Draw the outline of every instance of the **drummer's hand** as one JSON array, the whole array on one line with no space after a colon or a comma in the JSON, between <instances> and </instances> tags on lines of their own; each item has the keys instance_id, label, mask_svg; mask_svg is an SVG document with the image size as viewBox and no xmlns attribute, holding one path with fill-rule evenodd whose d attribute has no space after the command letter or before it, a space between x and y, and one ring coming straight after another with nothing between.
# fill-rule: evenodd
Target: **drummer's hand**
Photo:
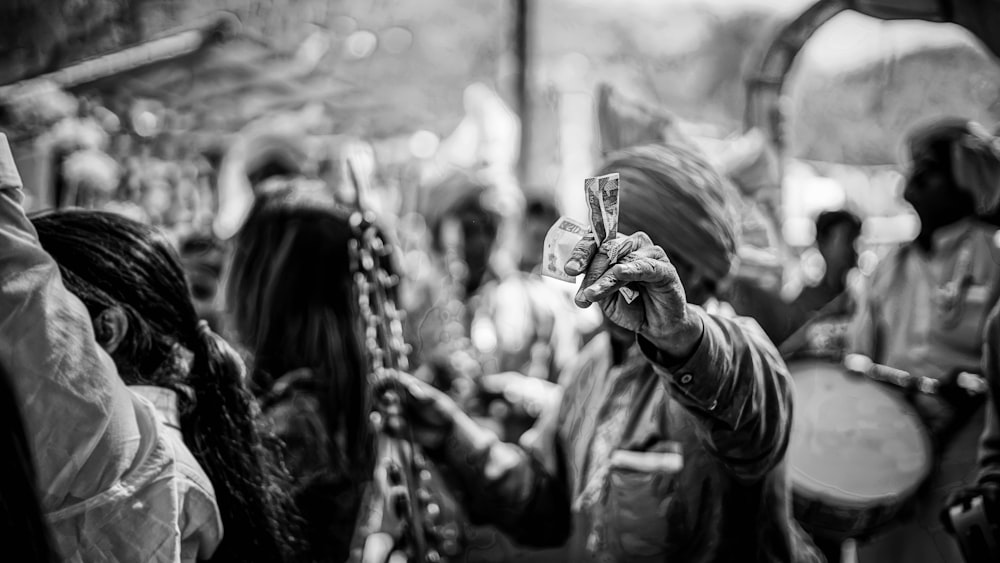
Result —
<instances>
[{"instance_id":1,"label":"drummer's hand","mask_svg":"<svg viewBox=\"0 0 1000 563\"><path fill-rule=\"evenodd\" d=\"M947 499L943 508L940 513L940 519L946 531L953 534L955 531L952 525L950 514L951 508L960 505L965 505L978 496L982 496L986 505L1000 506L1000 483L993 481L987 481L959 489L951 493Z\"/></svg>"},{"instance_id":2,"label":"drummer's hand","mask_svg":"<svg viewBox=\"0 0 1000 563\"><path fill-rule=\"evenodd\" d=\"M393 550L395 542L391 534L383 532L379 532L369 535L365 542L361 560L362 563L407 563L407 556L402 552Z\"/></svg>"},{"instance_id":3,"label":"drummer's hand","mask_svg":"<svg viewBox=\"0 0 1000 563\"><path fill-rule=\"evenodd\" d=\"M594 302L599 303L606 317L617 325L641 335L666 353L679 358L690 356L700 340L703 328L701 318L689 311L684 290L676 270L662 248L653 244L645 233L639 232L629 236L620 235L615 239L606 241L599 249L592 235L588 235L577 245L563 270L570 275L585 274L583 282L575 298L576 304L584 309ZM639 296L630 305L617 289L626 285L638 291Z\"/></svg>"}]
</instances>

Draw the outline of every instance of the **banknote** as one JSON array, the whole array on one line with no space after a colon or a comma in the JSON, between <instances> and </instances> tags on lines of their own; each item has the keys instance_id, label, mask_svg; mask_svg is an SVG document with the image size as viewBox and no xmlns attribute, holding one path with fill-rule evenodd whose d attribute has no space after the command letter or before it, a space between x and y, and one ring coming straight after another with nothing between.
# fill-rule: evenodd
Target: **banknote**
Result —
<instances>
[{"instance_id":1,"label":"banknote","mask_svg":"<svg viewBox=\"0 0 1000 563\"><path fill-rule=\"evenodd\" d=\"M585 196L587 201L591 226L594 231L595 236L598 246L607 239L607 231L605 225L603 208L599 182L599 178L595 177L585 179L584 184Z\"/></svg>"},{"instance_id":2,"label":"banknote","mask_svg":"<svg viewBox=\"0 0 1000 563\"><path fill-rule=\"evenodd\" d=\"M586 225L568 217L563 216L558 219L549 230L544 241L543 257L541 273L546 276L563 281L574 282L576 278L565 273L564 266L569 259L574 248L587 233L588 229Z\"/></svg>"},{"instance_id":3,"label":"banknote","mask_svg":"<svg viewBox=\"0 0 1000 563\"><path fill-rule=\"evenodd\" d=\"M592 226L598 245L602 244L606 240L616 238L618 230L619 208L620 197L619 190L620 177L617 172L603 176L585 179L585 188ZM637 298L638 294L634 289L627 287L622 287L619 291L629 304Z\"/></svg>"},{"instance_id":4,"label":"banknote","mask_svg":"<svg viewBox=\"0 0 1000 563\"><path fill-rule=\"evenodd\" d=\"M597 178L598 191L600 196L601 216L604 228L605 240L616 238L618 230L619 206L619 174L614 173L603 176Z\"/></svg>"}]
</instances>

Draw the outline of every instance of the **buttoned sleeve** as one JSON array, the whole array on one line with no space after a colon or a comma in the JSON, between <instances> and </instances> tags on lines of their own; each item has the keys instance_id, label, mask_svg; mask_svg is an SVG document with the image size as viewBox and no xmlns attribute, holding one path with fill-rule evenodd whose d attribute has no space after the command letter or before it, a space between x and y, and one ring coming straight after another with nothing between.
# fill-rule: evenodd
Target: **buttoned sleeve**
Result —
<instances>
[{"instance_id":1,"label":"buttoned sleeve","mask_svg":"<svg viewBox=\"0 0 1000 563\"><path fill-rule=\"evenodd\" d=\"M126 472L136 454L139 443L139 432L129 392L117 375L115 365L95 342L89 314L83 304L63 286L56 263L40 246L37 235L21 206L24 194L5 136L0 135L0 364L10 376L19 401L36 463L44 510L52 511L70 502L91 497L107 489Z\"/></svg>"},{"instance_id":2,"label":"buttoned sleeve","mask_svg":"<svg viewBox=\"0 0 1000 563\"><path fill-rule=\"evenodd\" d=\"M698 422L697 433L704 444L738 479L755 480L763 476L781 460L787 447L792 411L789 374L783 361L760 327L750 319L729 319L711 315L696 307L692 307L693 313L702 317L704 329L700 342L690 357L681 361L667 356L644 338L638 337L639 346L673 397L695 416Z\"/></svg>"}]
</instances>

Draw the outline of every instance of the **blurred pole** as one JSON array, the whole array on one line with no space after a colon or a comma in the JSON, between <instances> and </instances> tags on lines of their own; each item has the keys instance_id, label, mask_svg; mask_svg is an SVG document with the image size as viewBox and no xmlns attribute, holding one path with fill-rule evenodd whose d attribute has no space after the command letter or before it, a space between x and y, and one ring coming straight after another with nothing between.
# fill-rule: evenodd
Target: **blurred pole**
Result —
<instances>
[{"instance_id":1,"label":"blurred pole","mask_svg":"<svg viewBox=\"0 0 1000 563\"><path fill-rule=\"evenodd\" d=\"M516 111L520 121L520 132L519 155L517 170L518 180L522 187L527 184L530 171L531 139L531 116L529 82L529 64L531 24L531 12L529 0L513 0L515 5L514 16L514 47L516 66Z\"/></svg>"}]
</instances>

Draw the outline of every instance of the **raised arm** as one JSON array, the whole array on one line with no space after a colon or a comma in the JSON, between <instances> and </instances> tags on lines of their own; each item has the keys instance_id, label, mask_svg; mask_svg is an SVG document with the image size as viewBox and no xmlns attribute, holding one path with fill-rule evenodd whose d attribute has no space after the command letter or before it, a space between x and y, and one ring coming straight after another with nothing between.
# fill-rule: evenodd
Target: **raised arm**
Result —
<instances>
[{"instance_id":1,"label":"raised arm","mask_svg":"<svg viewBox=\"0 0 1000 563\"><path fill-rule=\"evenodd\" d=\"M36 463L44 510L52 511L72 502L91 497L109 488L130 466L137 450L139 434L131 395L118 376L113 362L96 343L89 314L83 304L64 288L56 263L40 246L36 233L21 207L23 196L20 180L5 136L0 133L0 364L9 376L22 407L26 430Z\"/></svg>"},{"instance_id":2,"label":"raised arm","mask_svg":"<svg viewBox=\"0 0 1000 563\"><path fill-rule=\"evenodd\" d=\"M696 307L691 307L692 313L701 318L704 328L701 338L693 352L686 360L679 361L667 355L642 336L637 337L640 347L673 397L699 420L697 431L703 443L740 479L755 480L774 467L782 459L787 446L791 421L791 385L786 366L759 326L747 319L727 319L711 315Z\"/></svg>"},{"instance_id":3,"label":"raised arm","mask_svg":"<svg viewBox=\"0 0 1000 563\"><path fill-rule=\"evenodd\" d=\"M589 234L576 247L564 270L570 275L585 274L576 302L582 306L598 303L609 321L634 333L644 353L654 364L672 393L702 422L699 431L704 443L740 478L753 480L761 476L782 458L787 442L791 411L787 368L759 326L750 320L736 321L709 315L699 307L689 304L680 275L662 248L654 244L644 232L604 242L599 248ZM632 302L625 298L619 290L626 286L637 292Z\"/></svg>"}]
</instances>

